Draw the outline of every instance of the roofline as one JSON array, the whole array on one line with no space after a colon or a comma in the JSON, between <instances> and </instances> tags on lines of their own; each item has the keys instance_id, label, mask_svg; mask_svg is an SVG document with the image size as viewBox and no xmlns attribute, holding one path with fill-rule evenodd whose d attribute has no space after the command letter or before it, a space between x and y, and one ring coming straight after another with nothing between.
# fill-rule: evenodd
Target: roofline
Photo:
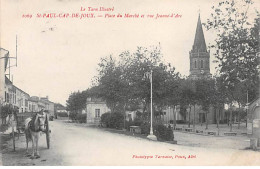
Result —
<instances>
[{"instance_id":1,"label":"roofline","mask_svg":"<svg viewBox=\"0 0 260 169\"><path fill-rule=\"evenodd\" d=\"M28 101L34 102L38 102L39 101L35 100L29 98Z\"/></svg>"},{"instance_id":2,"label":"roofline","mask_svg":"<svg viewBox=\"0 0 260 169\"><path fill-rule=\"evenodd\" d=\"M44 102L47 102L55 104L55 103L47 99L47 101L45 97L44 99L42 98L38 99Z\"/></svg>"},{"instance_id":3,"label":"roofline","mask_svg":"<svg viewBox=\"0 0 260 169\"><path fill-rule=\"evenodd\" d=\"M16 90L17 89L28 95L30 98L30 95L19 88L17 86L13 85L15 88L16 86Z\"/></svg>"},{"instance_id":4,"label":"roofline","mask_svg":"<svg viewBox=\"0 0 260 169\"><path fill-rule=\"evenodd\" d=\"M5 75L5 79L6 79L13 85L12 81Z\"/></svg>"},{"instance_id":5,"label":"roofline","mask_svg":"<svg viewBox=\"0 0 260 169\"><path fill-rule=\"evenodd\" d=\"M22 90L13 84L13 83L5 74L5 78L10 82L12 86L24 93L30 97L30 95L26 92Z\"/></svg>"}]
</instances>

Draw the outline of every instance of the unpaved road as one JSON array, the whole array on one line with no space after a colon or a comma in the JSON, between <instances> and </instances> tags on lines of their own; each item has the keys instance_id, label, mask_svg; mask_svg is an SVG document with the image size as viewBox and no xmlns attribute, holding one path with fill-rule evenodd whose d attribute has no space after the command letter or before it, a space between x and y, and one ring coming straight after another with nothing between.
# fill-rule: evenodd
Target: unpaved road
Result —
<instances>
[{"instance_id":1,"label":"unpaved road","mask_svg":"<svg viewBox=\"0 0 260 169\"><path fill-rule=\"evenodd\" d=\"M18 140L16 142L16 152L12 152L12 142L8 142L8 147L1 152L2 165L43 165L47 166L64 165L125 165L260 165L260 152L256 152L249 150L223 149L219 148L214 148L192 147L151 141L143 139L109 132L98 129L61 121L54 121L49 123L52 131L51 136L51 148L47 150L45 133L42 135L39 143L41 158L32 160L25 156L25 137L23 136ZM193 158L188 158L191 154ZM207 139L207 137L202 137L203 139Z\"/></svg>"}]
</instances>

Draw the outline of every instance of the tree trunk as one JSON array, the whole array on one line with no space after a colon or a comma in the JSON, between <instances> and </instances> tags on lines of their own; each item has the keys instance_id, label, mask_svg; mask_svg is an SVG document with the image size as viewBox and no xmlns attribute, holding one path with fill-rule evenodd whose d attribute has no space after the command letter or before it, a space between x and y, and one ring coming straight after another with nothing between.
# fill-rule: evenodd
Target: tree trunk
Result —
<instances>
[{"instance_id":1,"label":"tree trunk","mask_svg":"<svg viewBox=\"0 0 260 169\"><path fill-rule=\"evenodd\" d=\"M218 106L217 117L217 128L219 128L220 114L220 106Z\"/></svg>"},{"instance_id":2,"label":"tree trunk","mask_svg":"<svg viewBox=\"0 0 260 169\"><path fill-rule=\"evenodd\" d=\"M218 112L217 119L217 123L218 133L218 137L220 133L219 123L220 119L220 111L221 109L219 105L218 104L218 109L217 113Z\"/></svg>"},{"instance_id":3,"label":"tree trunk","mask_svg":"<svg viewBox=\"0 0 260 169\"><path fill-rule=\"evenodd\" d=\"M145 102L143 109L143 115L146 109L147 103Z\"/></svg>"},{"instance_id":4,"label":"tree trunk","mask_svg":"<svg viewBox=\"0 0 260 169\"><path fill-rule=\"evenodd\" d=\"M230 110L230 121L229 119L230 123L230 132L232 132L232 107Z\"/></svg>"},{"instance_id":5,"label":"tree trunk","mask_svg":"<svg viewBox=\"0 0 260 169\"><path fill-rule=\"evenodd\" d=\"M219 128L219 108L218 107L215 107L214 106L215 115L216 113L216 118L217 128ZM218 112L217 109L217 108L218 108Z\"/></svg>"},{"instance_id":6,"label":"tree trunk","mask_svg":"<svg viewBox=\"0 0 260 169\"><path fill-rule=\"evenodd\" d=\"M177 114L176 110L176 106L174 105L173 109L174 123L174 130L176 127L176 112Z\"/></svg>"},{"instance_id":7,"label":"tree trunk","mask_svg":"<svg viewBox=\"0 0 260 169\"><path fill-rule=\"evenodd\" d=\"M208 112L207 110L205 114L206 122L206 131L208 128L208 115L207 117Z\"/></svg>"},{"instance_id":8,"label":"tree trunk","mask_svg":"<svg viewBox=\"0 0 260 169\"><path fill-rule=\"evenodd\" d=\"M248 113L247 111L246 118L246 127L247 129L248 121L248 117L247 119Z\"/></svg>"},{"instance_id":9,"label":"tree trunk","mask_svg":"<svg viewBox=\"0 0 260 169\"><path fill-rule=\"evenodd\" d=\"M195 104L194 106L194 111L193 124L193 130L195 133Z\"/></svg>"},{"instance_id":10,"label":"tree trunk","mask_svg":"<svg viewBox=\"0 0 260 169\"><path fill-rule=\"evenodd\" d=\"M126 102L124 105L124 129L126 129Z\"/></svg>"},{"instance_id":11,"label":"tree trunk","mask_svg":"<svg viewBox=\"0 0 260 169\"><path fill-rule=\"evenodd\" d=\"M200 113L200 122L202 127L203 123L203 115L202 117L203 113Z\"/></svg>"},{"instance_id":12,"label":"tree trunk","mask_svg":"<svg viewBox=\"0 0 260 169\"><path fill-rule=\"evenodd\" d=\"M241 108L240 103L239 104L238 117L238 129L240 129L240 106Z\"/></svg>"},{"instance_id":13,"label":"tree trunk","mask_svg":"<svg viewBox=\"0 0 260 169\"><path fill-rule=\"evenodd\" d=\"M227 120L227 124L229 127L230 123L230 117L229 118L228 115L229 114L225 114ZM230 116L230 113L229 115Z\"/></svg>"},{"instance_id":14,"label":"tree trunk","mask_svg":"<svg viewBox=\"0 0 260 169\"><path fill-rule=\"evenodd\" d=\"M248 88L247 91L247 103L246 116L246 127L247 129L248 121Z\"/></svg>"},{"instance_id":15,"label":"tree trunk","mask_svg":"<svg viewBox=\"0 0 260 169\"><path fill-rule=\"evenodd\" d=\"M189 117L188 126L190 129L190 120L191 110L191 106L189 106Z\"/></svg>"},{"instance_id":16,"label":"tree trunk","mask_svg":"<svg viewBox=\"0 0 260 169\"><path fill-rule=\"evenodd\" d=\"M248 117L247 119L248 113L247 111L246 118L246 127L247 129L248 121Z\"/></svg>"}]
</instances>

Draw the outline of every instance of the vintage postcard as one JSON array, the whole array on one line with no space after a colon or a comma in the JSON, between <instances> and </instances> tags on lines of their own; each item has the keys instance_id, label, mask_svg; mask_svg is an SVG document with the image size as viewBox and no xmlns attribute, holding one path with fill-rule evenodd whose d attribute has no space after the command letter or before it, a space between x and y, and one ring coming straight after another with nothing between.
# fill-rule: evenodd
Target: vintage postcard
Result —
<instances>
[{"instance_id":1,"label":"vintage postcard","mask_svg":"<svg viewBox=\"0 0 260 169\"><path fill-rule=\"evenodd\" d=\"M259 12L260 0L219 0L215 1L205 0L88 0L0 0L0 84L1 142L0 165L7 166L253 166L260 165L260 140L259 57L259 31L260 25Z\"/></svg>"}]
</instances>

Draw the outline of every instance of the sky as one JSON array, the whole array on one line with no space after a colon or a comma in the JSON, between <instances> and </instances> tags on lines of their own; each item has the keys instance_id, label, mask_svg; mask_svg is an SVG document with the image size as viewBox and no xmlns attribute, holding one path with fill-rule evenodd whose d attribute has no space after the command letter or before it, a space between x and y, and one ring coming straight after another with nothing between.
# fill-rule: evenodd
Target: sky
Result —
<instances>
[{"instance_id":1,"label":"sky","mask_svg":"<svg viewBox=\"0 0 260 169\"><path fill-rule=\"evenodd\" d=\"M93 77L97 75L97 69L100 58L110 55L117 56L122 52L127 50L134 51L139 46L147 47L160 45L166 63L170 63L183 75L189 76L189 51L191 50L194 39L199 11L203 24L209 18L213 2L208 0L199 0L195 1L185 0L133 0L129 1L125 0L40 0L36 1L22 0L1 0L1 47L9 51L11 57L16 57L16 34L17 36L17 46L18 66L11 69L14 84L18 87L32 96L38 96L43 97L48 96L51 101L58 103L65 104L68 97L71 92L84 90L91 86L91 81ZM74 13L85 14L93 13L90 11L80 11L82 7L88 9L88 7L97 8L103 7L108 8L114 8L112 12L99 11L94 13L95 16L109 14L122 14L123 18L71 18ZM70 17L66 18L36 18L37 13L43 15L48 13L65 14L69 13ZM178 18L159 18L161 19L148 18L147 15L155 15L158 14L178 14L182 16ZM214 33L203 28L207 46L214 41ZM124 18L124 13L135 14L145 14L145 18ZM211 73L215 73L216 64L212 63L214 57L211 51L210 65ZM23 16L27 16L32 15L31 19ZM11 65L16 63L13 59Z\"/></svg>"}]
</instances>

